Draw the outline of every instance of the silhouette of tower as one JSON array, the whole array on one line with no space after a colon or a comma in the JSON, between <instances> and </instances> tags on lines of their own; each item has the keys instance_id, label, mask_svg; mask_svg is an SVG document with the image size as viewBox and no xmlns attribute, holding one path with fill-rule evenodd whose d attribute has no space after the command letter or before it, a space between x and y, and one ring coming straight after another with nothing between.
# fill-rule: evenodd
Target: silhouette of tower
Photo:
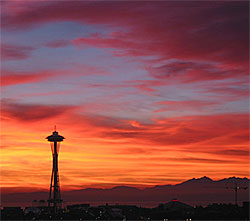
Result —
<instances>
[{"instance_id":1,"label":"silhouette of tower","mask_svg":"<svg viewBox=\"0 0 250 221\"><path fill-rule=\"evenodd\" d=\"M60 145L60 142L62 142L64 138L64 137L59 135L55 127L55 131L51 134L53 135L48 136L46 139L50 142L53 160L53 165L51 178L50 191L49 195L48 206L51 207L51 203L53 208L54 213L57 213L58 209L61 208L62 204L62 201L60 191L59 179L58 164L58 157Z\"/></svg>"}]
</instances>

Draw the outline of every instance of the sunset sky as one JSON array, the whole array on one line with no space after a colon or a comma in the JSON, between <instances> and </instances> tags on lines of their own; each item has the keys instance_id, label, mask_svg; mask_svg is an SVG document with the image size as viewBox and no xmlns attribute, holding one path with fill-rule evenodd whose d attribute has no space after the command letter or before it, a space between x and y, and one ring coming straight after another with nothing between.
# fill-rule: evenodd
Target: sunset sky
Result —
<instances>
[{"instance_id":1,"label":"sunset sky","mask_svg":"<svg viewBox=\"0 0 250 221\"><path fill-rule=\"evenodd\" d=\"M90 187L111 187L121 185L141 187L177 183L195 177L207 176L215 180L233 176L249 178L249 108L248 69L249 7L248 2L219 2L111 1L2 1L1 17L2 28L1 37L1 186L8 190L27 188L49 190L52 158L49 143L45 138L52 133L55 124L60 134L66 138L62 143L59 156L60 184L62 190Z\"/></svg>"}]
</instances>

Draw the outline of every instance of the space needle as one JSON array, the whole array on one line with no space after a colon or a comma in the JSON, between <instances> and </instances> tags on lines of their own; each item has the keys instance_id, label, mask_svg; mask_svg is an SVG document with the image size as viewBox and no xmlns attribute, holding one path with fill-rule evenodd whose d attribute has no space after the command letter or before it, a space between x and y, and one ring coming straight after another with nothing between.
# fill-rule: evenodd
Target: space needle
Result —
<instances>
[{"instance_id":1,"label":"space needle","mask_svg":"<svg viewBox=\"0 0 250 221\"><path fill-rule=\"evenodd\" d=\"M59 135L55 127L55 131L49 136L45 138L50 142L52 154L53 162L51 179L50 186L49 198L48 203L48 207L50 208L52 207L54 213L57 213L58 211L62 206L62 201L61 197L59 180L58 161L58 157L60 146L60 142L62 142L64 138L63 136Z\"/></svg>"}]
</instances>

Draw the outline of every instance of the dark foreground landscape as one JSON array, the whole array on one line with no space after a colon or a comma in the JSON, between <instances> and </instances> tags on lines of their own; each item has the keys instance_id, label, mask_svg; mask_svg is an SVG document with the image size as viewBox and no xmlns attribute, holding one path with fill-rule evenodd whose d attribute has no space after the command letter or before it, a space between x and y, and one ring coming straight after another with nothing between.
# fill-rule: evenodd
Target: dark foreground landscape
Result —
<instances>
[{"instance_id":1,"label":"dark foreground landscape","mask_svg":"<svg viewBox=\"0 0 250 221\"><path fill-rule=\"evenodd\" d=\"M64 203L63 209L59 210L56 214L47 207L48 192L14 193L2 192L2 199L1 220L51 220L55 219L64 220L166 220L184 220L188 221L193 220L249 220L249 179L233 177L216 181L207 177L203 177L198 179L191 179L179 184L173 185L156 186L151 188L140 189L133 187L122 186L109 189L100 189L92 188L62 192Z\"/></svg>"},{"instance_id":2,"label":"dark foreground landscape","mask_svg":"<svg viewBox=\"0 0 250 221\"><path fill-rule=\"evenodd\" d=\"M154 208L145 208L132 205L107 205L92 207L88 204L80 204L70 205L60 211L56 214L51 213L48 207L28 207L23 210L19 207L5 207L1 212L1 220L165 220L163 221L172 220L184 220L188 221L195 220L249 220L249 202L244 202L242 206L227 204L212 204L205 207L199 206L193 207L173 199L172 201L162 204Z\"/></svg>"}]
</instances>

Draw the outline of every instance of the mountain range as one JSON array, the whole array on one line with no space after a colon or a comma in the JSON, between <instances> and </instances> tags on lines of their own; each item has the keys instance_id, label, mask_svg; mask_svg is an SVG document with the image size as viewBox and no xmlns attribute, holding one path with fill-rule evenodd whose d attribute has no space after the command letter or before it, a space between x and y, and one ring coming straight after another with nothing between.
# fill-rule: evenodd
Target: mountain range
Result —
<instances>
[{"instance_id":1,"label":"mountain range","mask_svg":"<svg viewBox=\"0 0 250 221\"><path fill-rule=\"evenodd\" d=\"M62 191L62 197L66 204L81 203L89 203L92 205L99 205L107 203L112 204L128 204L149 207L154 207L161 203L165 203L173 199L177 199L182 202L186 203L193 206L198 205L207 205L213 203L235 203L235 186L243 188L238 189L238 200L239 204L244 201L249 201L249 178L241 178L231 177L215 181L205 176L199 179L194 178L178 184L172 185L159 185L152 187L141 189L135 187L121 186L117 186L109 189L93 188L89 188L67 191ZM19 204L26 205L34 200L47 200L48 196L48 192L44 191L26 192L4 193L4 190L1 195L2 206L7 205L17 205ZM247 186L247 189L242 189Z\"/></svg>"}]
</instances>

